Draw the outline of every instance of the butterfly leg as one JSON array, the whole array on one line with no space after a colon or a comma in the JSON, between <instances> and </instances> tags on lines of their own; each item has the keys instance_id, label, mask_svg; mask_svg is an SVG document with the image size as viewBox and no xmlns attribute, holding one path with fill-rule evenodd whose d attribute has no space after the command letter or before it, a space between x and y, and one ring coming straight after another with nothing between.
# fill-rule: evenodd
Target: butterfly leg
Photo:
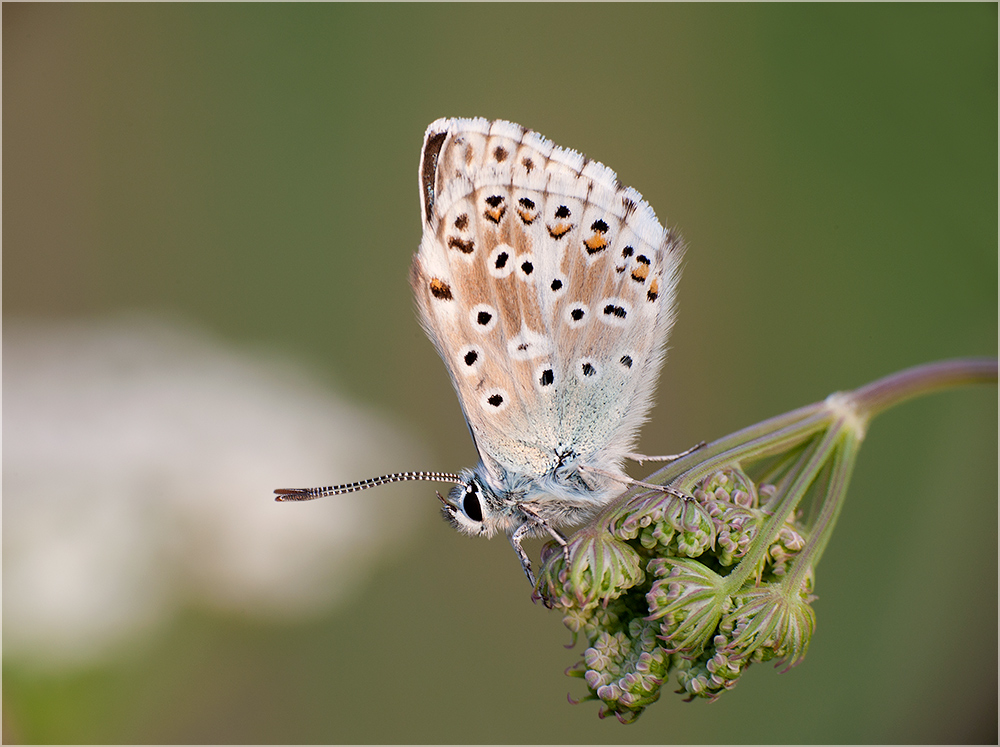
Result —
<instances>
[{"instance_id":1,"label":"butterfly leg","mask_svg":"<svg viewBox=\"0 0 1000 747\"><path fill-rule=\"evenodd\" d=\"M524 538L532 530L532 524L529 522L525 522L518 527L510 536L510 542L518 556L520 560L523 570L532 586L535 586L536 580L532 571L530 559L521 544Z\"/></svg>"},{"instance_id":2,"label":"butterfly leg","mask_svg":"<svg viewBox=\"0 0 1000 747\"><path fill-rule=\"evenodd\" d=\"M593 473L616 481L629 486L639 486L647 488L651 490L672 495L686 501L694 501L693 497L668 485L659 485L636 480L624 475L593 467L581 466L579 470Z\"/></svg>"},{"instance_id":3,"label":"butterfly leg","mask_svg":"<svg viewBox=\"0 0 1000 747\"><path fill-rule=\"evenodd\" d=\"M565 560L568 566L570 558L568 547L568 540L561 532L546 521L532 509L522 503L519 508L524 513L532 519L535 525L542 527L560 546Z\"/></svg>"},{"instance_id":4,"label":"butterfly leg","mask_svg":"<svg viewBox=\"0 0 1000 747\"><path fill-rule=\"evenodd\" d=\"M625 454L625 458L640 464L647 461L656 461L667 462L674 461L690 454L706 446L706 441L702 441L686 450L677 454L660 456L649 456L631 453Z\"/></svg>"},{"instance_id":5,"label":"butterfly leg","mask_svg":"<svg viewBox=\"0 0 1000 747\"><path fill-rule=\"evenodd\" d=\"M567 539L559 530L552 526L534 511L523 504L518 508L530 519L518 527L510 536L510 541L522 564L523 569L533 587L536 581L532 571L530 561L521 544L525 536L538 527L542 527L561 547L564 558L568 566L570 558Z\"/></svg>"}]
</instances>

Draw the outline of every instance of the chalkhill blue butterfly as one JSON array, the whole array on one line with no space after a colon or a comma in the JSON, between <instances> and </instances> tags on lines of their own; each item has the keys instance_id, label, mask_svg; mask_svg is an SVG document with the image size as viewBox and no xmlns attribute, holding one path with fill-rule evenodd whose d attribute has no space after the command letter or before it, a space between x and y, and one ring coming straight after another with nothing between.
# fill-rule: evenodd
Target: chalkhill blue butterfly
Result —
<instances>
[{"instance_id":1,"label":"chalkhill blue butterfly","mask_svg":"<svg viewBox=\"0 0 1000 747\"><path fill-rule=\"evenodd\" d=\"M551 536L566 548L558 527L583 522L634 482L622 469L624 460L669 460L681 455L645 457L632 453L639 428L646 418L674 315L683 244L675 233L664 228L640 193L621 184L612 170L517 124L499 120L449 118L433 122L426 131L418 170L423 236L409 275L422 325L446 364L479 455L479 465L460 473L402 472L340 486L277 490L277 500L306 500L406 480L430 480L456 483L447 498L440 496L444 516L460 531L474 536L506 532L530 581L535 581L521 541L527 536Z\"/></svg>"}]
</instances>

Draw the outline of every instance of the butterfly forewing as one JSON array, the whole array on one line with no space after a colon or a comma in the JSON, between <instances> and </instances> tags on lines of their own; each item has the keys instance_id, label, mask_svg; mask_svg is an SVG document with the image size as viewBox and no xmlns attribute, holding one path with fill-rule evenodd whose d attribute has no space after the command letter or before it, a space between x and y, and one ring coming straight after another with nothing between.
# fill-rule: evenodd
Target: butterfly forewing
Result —
<instances>
[{"instance_id":1,"label":"butterfly forewing","mask_svg":"<svg viewBox=\"0 0 1000 747\"><path fill-rule=\"evenodd\" d=\"M454 119L436 121L428 129L421 158L420 181L425 232L410 275L423 325L445 361L485 465L531 478L549 473L569 454L588 465L615 468L633 445L636 431L648 411L672 317L681 246L661 225L638 193L621 185L611 170L513 123Z\"/></svg>"}]
</instances>

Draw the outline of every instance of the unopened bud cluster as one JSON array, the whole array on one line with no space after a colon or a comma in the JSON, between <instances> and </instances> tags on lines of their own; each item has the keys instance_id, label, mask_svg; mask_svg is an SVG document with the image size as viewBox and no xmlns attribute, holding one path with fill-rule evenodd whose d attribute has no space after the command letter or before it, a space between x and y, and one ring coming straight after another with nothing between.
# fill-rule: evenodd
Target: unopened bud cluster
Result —
<instances>
[{"instance_id":1,"label":"unopened bud cluster","mask_svg":"<svg viewBox=\"0 0 1000 747\"><path fill-rule=\"evenodd\" d=\"M565 625L589 643L582 660L570 673L583 678L589 689L588 698L603 701L602 716L612 713L624 722L633 721L653 701L672 672L687 696L712 698L733 687L749 663L777 658L794 663L804 655L814 625L809 582L792 591L783 587L782 580L804 543L801 531L791 519L779 524L768 538L762 535L773 513L774 486L756 486L740 469L722 469L702 480L692 492L694 501L655 491L640 494L607 516L580 531L570 540L569 563L550 545L537 592L548 605L562 610ZM727 582L730 572L759 540L768 544L746 581L733 590Z\"/></svg>"}]
</instances>

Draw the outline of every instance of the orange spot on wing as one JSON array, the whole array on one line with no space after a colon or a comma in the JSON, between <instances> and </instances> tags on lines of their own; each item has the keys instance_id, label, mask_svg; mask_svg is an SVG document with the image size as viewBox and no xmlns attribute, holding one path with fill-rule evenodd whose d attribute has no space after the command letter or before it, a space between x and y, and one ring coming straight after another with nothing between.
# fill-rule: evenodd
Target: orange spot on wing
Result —
<instances>
[{"instance_id":1,"label":"orange spot on wing","mask_svg":"<svg viewBox=\"0 0 1000 747\"><path fill-rule=\"evenodd\" d=\"M452 292L450 286L442 280L438 278L433 278L430 282L429 286L431 292L434 297L440 300L452 300L453 298Z\"/></svg>"},{"instance_id":2,"label":"orange spot on wing","mask_svg":"<svg viewBox=\"0 0 1000 747\"><path fill-rule=\"evenodd\" d=\"M595 254L606 249L609 244L608 240L604 238L603 234L598 233L583 242L588 254Z\"/></svg>"}]
</instances>

